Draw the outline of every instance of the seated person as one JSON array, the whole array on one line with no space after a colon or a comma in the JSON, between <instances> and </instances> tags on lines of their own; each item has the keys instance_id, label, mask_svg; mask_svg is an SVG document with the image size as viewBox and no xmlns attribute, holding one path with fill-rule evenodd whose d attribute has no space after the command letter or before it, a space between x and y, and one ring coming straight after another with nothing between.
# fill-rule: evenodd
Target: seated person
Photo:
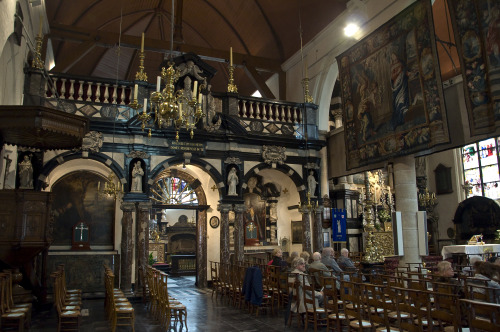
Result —
<instances>
[{"instance_id":1,"label":"seated person","mask_svg":"<svg viewBox=\"0 0 500 332\"><path fill-rule=\"evenodd\" d=\"M273 251L273 259L267 264L270 265L277 266L281 268L279 269L283 272L287 270L287 263L282 258L282 250L279 248L275 248Z\"/></svg>"},{"instance_id":2,"label":"seated person","mask_svg":"<svg viewBox=\"0 0 500 332\"><path fill-rule=\"evenodd\" d=\"M349 250L345 248L342 248L340 253L341 255L337 260L337 262L340 268L344 270L350 269L354 269L356 268L354 264L350 258L349 257Z\"/></svg>"},{"instance_id":3,"label":"seated person","mask_svg":"<svg viewBox=\"0 0 500 332\"><path fill-rule=\"evenodd\" d=\"M307 309L305 307L303 299L304 294L303 289L304 282L308 286L310 285L308 279L303 277L303 275L306 275L305 270L305 262L303 258L299 257L292 262L292 271L289 275L289 282L294 280L290 278L295 278L300 284L298 291L298 295L291 303L290 310L293 312L305 313ZM315 299L317 307L323 307L323 292L315 292ZM306 292L306 296L310 299L312 298L312 293ZM296 290L292 290L293 292Z\"/></svg>"},{"instance_id":4,"label":"seated person","mask_svg":"<svg viewBox=\"0 0 500 332\"><path fill-rule=\"evenodd\" d=\"M304 259L306 266L306 271L308 274L310 256L309 252L305 251L304 251L300 253L300 257Z\"/></svg>"},{"instance_id":5,"label":"seated person","mask_svg":"<svg viewBox=\"0 0 500 332\"><path fill-rule=\"evenodd\" d=\"M333 270L336 275L339 275L344 272L339 266L337 262L335 261L334 256L334 252L333 248L329 247L325 247L327 248L323 248L321 262L330 269ZM351 280L350 279L348 275L343 275L343 279L347 281Z\"/></svg>"},{"instance_id":6,"label":"seated person","mask_svg":"<svg viewBox=\"0 0 500 332\"><path fill-rule=\"evenodd\" d=\"M477 261L474 266L475 272L474 278L477 279L485 280L487 286L493 289L489 297L492 303L500 303L500 284L496 281L494 279L498 280L500 276L500 266L489 262ZM485 290L481 288L474 288L474 291L484 294ZM473 281L470 282L473 283Z\"/></svg>"},{"instance_id":7,"label":"seated person","mask_svg":"<svg viewBox=\"0 0 500 332\"><path fill-rule=\"evenodd\" d=\"M295 259L299 257L299 253L295 251L294 251L292 252L291 252L289 257L287 259L287 263L290 270L292 270L293 269L292 264Z\"/></svg>"},{"instance_id":8,"label":"seated person","mask_svg":"<svg viewBox=\"0 0 500 332\"><path fill-rule=\"evenodd\" d=\"M462 270L466 275L471 276L474 274L474 266L475 262L479 261L483 261L482 260L481 256L475 255L471 255L469 258L469 265L464 267Z\"/></svg>"},{"instance_id":9,"label":"seated person","mask_svg":"<svg viewBox=\"0 0 500 332\"><path fill-rule=\"evenodd\" d=\"M448 261L440 261L436 266L436 273L439 277L435 281L442 283L446 283L454 285L454 293L460 296L460 298L463 298L465 294L462 285L456 277L455 279L455 273L450 262Z\"/></svg>"},{"instance_id":10,"label":"seated person","mask_svg":"<svg viewBox=\"0 0 500 332\"><path fill-rule=\"evenodd\" d=\"M321 254L318 252L314 252L312 257L313 261L309 266L310 272L312 268L313 269L318 270L319 273L314 273L313 276L315 284L316 285L321 285L320 274L321 272L324 277L329 277L331 276L330 271L321 261ZM340 284L338 280L336 281L337 287L338 290L340 288Z\"/></svg>"}]
</instances>

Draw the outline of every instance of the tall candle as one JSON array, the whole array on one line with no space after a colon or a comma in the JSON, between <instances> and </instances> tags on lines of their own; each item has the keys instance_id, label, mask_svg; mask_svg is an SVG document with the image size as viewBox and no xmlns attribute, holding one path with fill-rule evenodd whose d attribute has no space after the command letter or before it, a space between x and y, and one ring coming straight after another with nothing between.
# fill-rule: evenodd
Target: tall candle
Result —
<instances>
[{"instance_id":1,"label":"tall candle","mask_svg":"<svg viewBox=\"0 0 500 332\"><path fill-rule=\"evenodd\" d=\"M308 72L307 59L306 61L305 59L304 64L305 78L308 78Z\"/></svg>"},{"instance_id":2,"label":"tall candle","mask_svg":"<svg viewBox=\"0 0 500 332\"><path fill-rule=\"evenodd\" d=\"M40 38L42 36L43 28L43 17L44 16L40 15L39 28L39 32L38 34Z\"/></svg>"},{"instance_id":3,"label":"tall candle","mask_svg":"<svg viewBox=\"0 0 500 332\"><path fill-rule=\"evenodd\" d=\"M142 35L141 46L141 52L144 52L144 39L145 35L143 31Z\"/></svg>"},{"instance_id":4,"label":"tall candle","mask_svg":"<svg viewBox=\"0 0 500 332\"><path fill-rule=\"evenodd\" d=\"M135 84L134 89L134 100L137 100L138 96L138 84Z\"/></svg>"},{"instance_id":5,"label":"tall candle","mask_svg":"<svg viewBox=\"0 0 500 332\"><path fill-rule=\"evenodd\" d=\"M144 98L144 101L143 112L146 113L147 107L147 98Z\"/></svg>"},{"instance_id":6,"label":"tall candle","mask_svg":"<svg viewBox=\"0 0 500 332\"><path fill-rule=\"evenodd\" d=\"M100 188L100 182L99 180L97 188L99 192Z\"/></svg>"},{"instance_id":7,"label":"tall candle","mask_svg":"<svg viewBox=\"0 0 500 332\"><path fill-rule=\"evenodd\" d=\"M196 79L193 84L193 87L192 98L195 99L197 94L198 81Z\"/></svg>"},{"instance_id":8,"label":"tall candle","mask_svg":"<svg viewBox=\"0 0 500 332\"><path fill-rule=\"evenodd\" d=\"M156 92L159 92L160 91L161 81L161 76L157 76L157 81Z\"/></svg>"},{"instance_id":9,"label":"tall candle","mask_svg":"<svg viewBox=\"0 0 500 332\"><path fill-rule=\"evenodd\" d=\"M232 47L230 47L230 66L233 66L233 58Z\"/></svg>"},{"instance_id":10,"label":"tall candle","mask_svg":"<svg viewBox=\"0 0 500 332\"><path fill-rule=\"evenodd\" d=\"M179 103L179 109L178 107L179 111L179 118L183 117L182 116L182 104L183 106L182 102L180 105Z\"/></svg>"},{"instance_id":11,"label":"tall candle","mask_svg":"<svg viewBox=\"0 0 500 332\"><path fill-rule=\"evenodd\" d=\"M200 92L198 96L198 103L201 104L202 102L202 96L203 96L201 92Z\"/></svg>"}]
</instances>

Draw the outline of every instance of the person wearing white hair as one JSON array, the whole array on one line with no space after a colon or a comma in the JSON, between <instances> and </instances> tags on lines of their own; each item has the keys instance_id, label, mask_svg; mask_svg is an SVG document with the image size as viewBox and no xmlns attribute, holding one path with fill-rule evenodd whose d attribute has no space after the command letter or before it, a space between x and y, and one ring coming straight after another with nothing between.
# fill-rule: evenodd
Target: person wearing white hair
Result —
<instances>
[{"instance_id":1,"label":"person wearing white hair","mask_svg":"<svg viewBox=\"0 0 500 332\"><path fill-rule=\"evenodd\" d=\"M340 252L341 256L337 259L337 262L340 268L344 270L349 269L355 269L355 266L351 259L349 257L349 250L346 248L342 248Z\"/></svg>"},{"instance_id":2,"label":"person wearing white hair","mask_svg":"<svg viewBox=\"0 0 500 332\"><path fill-rule=\"evenodd\" d=\"M303 285L310 286L308 278L302 276L306 275L305 270L305 262L303 258L299 257L294 259L292 263L292 271L289 275L289 282L293 282L295 277L299 284L298 291L298 295L291 303L290 310L293 312L297 312L302 313L306 312L306 308L304 304L303 298L304 294L303 289ZM323 301L323 292L314 292L315 297L316 307L322 307ZM306 292L307 298L312 299L312 292ZM295 292L295 290L292 291Z\"/></svg>"}]
</instances>

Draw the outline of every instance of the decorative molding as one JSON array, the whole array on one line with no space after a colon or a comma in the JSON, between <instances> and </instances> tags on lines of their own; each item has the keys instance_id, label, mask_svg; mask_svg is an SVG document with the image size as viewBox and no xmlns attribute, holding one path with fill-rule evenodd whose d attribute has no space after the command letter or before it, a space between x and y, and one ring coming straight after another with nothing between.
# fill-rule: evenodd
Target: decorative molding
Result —
<instances>
[{"instance_id":1,"label":"decorative molding","mask_svg":"<svg viewBox=\"0 0 500 332\"><path fill-rule=\"evenodd\" d=\"M134 158L149 159L150 157L150 155L143 151L139 151L133 150L135 151L132 151L126 156L130 158Z\"/></svg>"},{"instance_id":2,"label":"decorative molding","mask_svg":"<svg viewBox=\"0 0 500 332\"><path fill-rule=\"evenodd\" d=\"M285 147L273 146L265 146L265 144L262 148L262 156L264 160L264 162L270 164L277 163L281 165L283 164L286 159L286 154L285 156L286 149Z\"/></svg>"},{"instance_id":3,"label":"decorative molding","mask_svg":"<svg viewBox=\"0 0 500 332\"><path fill-rule=\"evenodd\" d=\"M103 142L103 134L100 132L95 131L91 131L86 134L82 140L82 145L81 149L84 151L88 151L89 150L93 152L99 152L100 148L102 148Z\"/></svg>"},{"instance_id":4,"label":"decorative molding","mask_svg":"<svg viewBox=\"0 0 500 332\"><path fill-rule=\"evenodd\" d=\"M225 161L223 162L226 164L235 164L240 165L242 162L239 157L227 157Z\"/></svg>"},{"instance_id":5,"label":"decorative molding","mask_svg":"<svg viewBox=\"0 0 500 332\"><path fill-rule=\"evenodd\" d=\"M306 164L305 167L307 169L320 169L320 166L315 163L310 162Z\"/></svg>"}]
</instances>

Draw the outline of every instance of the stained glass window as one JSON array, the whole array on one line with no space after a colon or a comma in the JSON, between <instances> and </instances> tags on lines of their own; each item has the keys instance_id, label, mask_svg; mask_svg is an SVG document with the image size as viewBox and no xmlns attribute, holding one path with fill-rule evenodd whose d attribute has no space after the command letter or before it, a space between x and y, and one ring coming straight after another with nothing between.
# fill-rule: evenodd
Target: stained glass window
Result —
<instances>
[{"instance_id":1,"label":"stained glass window","mask_svg":"<svg viewBox=\"0 0 500 332\"><path fill-rule=\"evenodd\" d=\"M193 205L197 205L198 203L197 196L194 190L183 180L175 177L169 176L165 176L156 181L151 188L151 194L150 198L159 203L163 204L178 205L182 204Z\"/></svg>"},{"instance_id":2,"label":"stained glass window","mask_svg":"<svg viewBox=\"0 0 500 332\"><path fill-rule=\"evenodd\" d=\"M499 155L498 147L500 142L500 137L498 138L492 138L472 144L467 145L462 148L462 158L464 173L464 181L472 185L467 197L474 196L483 196L495 199L500 197L500 178L498 157Z\"/></svg>"}]
</instances>

